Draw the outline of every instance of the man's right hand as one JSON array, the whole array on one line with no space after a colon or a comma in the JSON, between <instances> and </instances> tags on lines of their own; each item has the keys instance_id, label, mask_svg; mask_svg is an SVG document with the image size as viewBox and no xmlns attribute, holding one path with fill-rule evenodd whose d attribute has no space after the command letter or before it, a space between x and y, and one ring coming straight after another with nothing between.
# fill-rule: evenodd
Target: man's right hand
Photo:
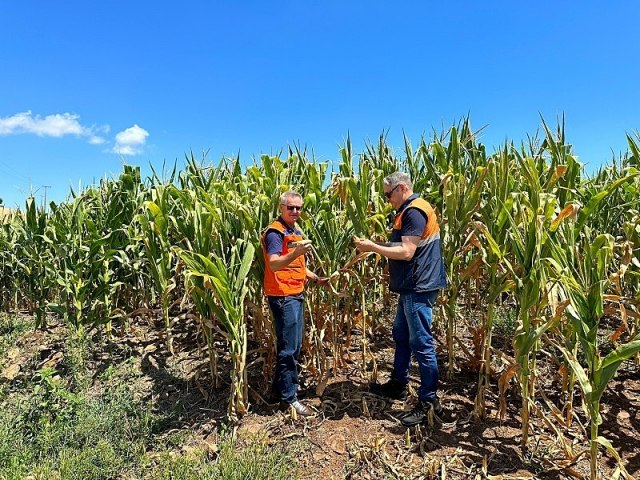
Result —
<instances>
[{"instance_id":1,"label":"man's right hand","mask_svg":"<svg viewBox=\"0 0 640 480\"><path fill-rule=\"evenodd\" d=\"M375 251L374 249L376 245L375 244L375 243L367 239L361 239L355 236L353 240L356 248L359 252L366 252Z\"/></svg>"},{"instance_id":2,"label":"man's right hand","mask_svg":"<svg viewBox=\"0 0 640 480\"><path fill-rule=\"evenodd\" d=\"M293 250L292 251L296 257L303 255L311 251L312 247L313 247L312 242L311 240L306 239L296 242L295 241L295 246Z\"/></svg>"}]
</instances>

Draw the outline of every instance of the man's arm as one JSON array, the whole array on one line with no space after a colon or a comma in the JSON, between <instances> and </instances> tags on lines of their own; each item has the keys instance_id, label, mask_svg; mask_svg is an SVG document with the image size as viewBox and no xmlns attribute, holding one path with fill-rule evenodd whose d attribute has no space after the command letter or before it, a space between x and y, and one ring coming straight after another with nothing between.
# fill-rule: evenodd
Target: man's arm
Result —
<instances>
[{"instance_id":1,"label":"man's arm","mask_svg":"<svg viewBox=\"0 0 640 480\"><path fill-rule=\"evenodd\" d=\"M292 261L300 256L305 254L310 251L312 247L310 243L298 246L284 255L274 254L268 254L267 256L269 263L270 269L275 272L284 268L288 266Z\"/></svg>"},{"instance_id":2,"label":"man's arm","mask_svg":"<svg viewBox=\"0 0 640 480\"><path fill-rule=\"evenodd\" d=\"M393 260L397 260L408 261L412 259L414 255L418 245L421 240L421 236L401 236L401 244L390 246L380 245L366 239L358 239L354 240L356 248L359 252L373 252Z\"/></svg>"},{"instance_id":3,"label":"man's arm","mask_svg":"<svg viewBox=\"0 0 640 480\"><path fill-rule=\"evenodd\" d=\"M403 217L402 228L400 232L401 236L401 241L398 245L380 244L375 243L369 240L364 240L356 239L355 244L357 249L362 252L374 252L392 260L410 261L414 256L417 248L421 240L422 233L425 229L427 221L426 215L418 209L413 208L409 208L405 213Z\"/></svg>"},{"instance_id":4,"label":"man's arm","mask_svg":"<svg viewBox=\"0 0 640 480\"><path fill-rule=\"evenodd\" d=\"M269 268L274 272L282 269L288 266L296 258L307 253L311 249L311 245L305 245L309 242L302 242L296 244L296 248L289 250L286 255L281 255L283 248L284 235L276 230L269 230L266 235L265 242L267 260L269 264Z\"/></svg>"},{"instance_id":5,"label":"man's arm","mask_svg":"<svg viewBox=\"0 0 640 480\"><path fill-rule=\"evenodd\" d=\"M329 279L328 277L321 277L307 268L306 271L306 277L312 282L321 285L328 283Z\"/></svg>"}]
</instances>

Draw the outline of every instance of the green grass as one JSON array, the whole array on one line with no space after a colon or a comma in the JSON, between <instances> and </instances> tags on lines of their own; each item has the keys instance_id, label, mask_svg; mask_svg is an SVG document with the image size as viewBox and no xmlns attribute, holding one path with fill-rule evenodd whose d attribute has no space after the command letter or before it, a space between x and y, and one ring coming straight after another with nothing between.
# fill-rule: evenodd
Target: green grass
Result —
<instances>
[{"instance_id":1,"label":"green grass","mask_svg":"<svg viewBox=\"0 0 640 480\"><path fill-rule=\"evenodd\" d=\"M3 358L10 349L15 346L15 343L19 336L34 327L34 322L28 318L12 314L0 313L0 358Z\"/></svg>"},{"instance_id":2,"label":"green grass","mask_svg":"<svg viewBox=\"0 0 640 480\"><path fill-rule=\"evenodd\" d=\"M517 315L515 310L513 307L505 306L499 306L495 308L493 324L493 330L495 335L506 338L512 338L515 333L517 321Z\"/></svg>"},{"instance_id":3,"label":"green grass","mask_svg":"<svg viewBox=\"0 0 640 480\"><path fill-rule=\"evenodd\" d=\"M220 450L215 458L209 460L206 453L199 449L180 455L176 455L171 452L164 452L153 457L153 466L145 471L144 479L207 480L286 480L297 478L292 467L290 454L283 448L269 446L261 441L257 440L241 447L233 440L227 436L220 445Z\"/></svg>"},{"instance_id":4,"label":"green grass","mask_svg":"<svg viewBox=\"0 0 640 480\"><path fill-rule=\"evenodd\" d=\"M196 436L185 429L167 435L164 431L174 412L157 413L153 403L140 400L140 387L135 381L141 373L133 369L134 362L128 360L110 365L97 376L90 369L91 350L96 347L82 331L68 332L63 348L64 358L55 368L46 368L26 374L26 379L17 384L4 384L0 390L0 480L29 479L37 480L103 480L120 478L148 480L168 479L177 480L215 479L230 480L249 479L282 480L295 478L290 456L284 449L269 446L259 439L240 445L227 435L221 433L217 453L207 452L200 447ZM32 322L2 315L0 319L0 348L6 351L14 345L19 335L34 327Z\"/></svg>"},{"instance_id":5,"label":"green grass","mask_svg":"<svg viewBox=\"0 0 640 480\"><path fill-rule=\"evenodd\" d=\"M259 441L254 442L246 446L241 451L234 442L229 440L222 443L220 454L215 470L216 476L209 478L218 478L226 480L233 480L254 479L258 480L287 479L293 478L290 466L290 453L281 448L269 446Z\"/></svg>"},{"instance_id":6,"label":"green grass","mask_svg":"<svg viewBox=\"0 0 640 480\"><path fill-rule=\"evenodd\" d=\"M138 463L150 443L155 420L148 407L134 400L126 388L103 393L96 397L90 397L85 392L77 393L69 391L48 369L38 375L34 382L32 394L15 394L3 400L0 415L0 457L5 460L0 468L0 478L22 478L30 473L37 477L69 479L100 479L115 478L126 466Z\"/></svg>"},{"instance_id":7,"label":"green grass","mask_svg":"<svg viewBox=\"0 0 640 480\"><path fill-rule=\"evenodd\" d=\"M125 388L93 398L69 392L45 375L40 378L36 392L32 396L18 395L3 399L0 417L0 479L17 480L31 476L35 479L94 480L121 478L160 479L282 480L295 478L289 455L284 449L270 446L257 440L241 447L229 437L222 439L216 456L208 456L204 450L196 447L185 452L180 449L161 450L169 443L190 443L189 434L172 441L159 441L154 436L158 421L148 407L134 400Z\"/></svg>"}]
</instances>

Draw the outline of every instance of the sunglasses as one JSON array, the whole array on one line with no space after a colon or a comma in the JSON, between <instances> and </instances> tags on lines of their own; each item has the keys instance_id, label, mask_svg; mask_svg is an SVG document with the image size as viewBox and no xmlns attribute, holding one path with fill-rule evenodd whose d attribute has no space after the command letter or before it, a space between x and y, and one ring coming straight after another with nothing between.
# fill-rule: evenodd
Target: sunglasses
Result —
<instances>
[{"instance_id":1,"label":"sunglasses","mask_svg":"<svg viewBox=\"0 0 640 480\"><path fill-rule=\"evenodd\" d=\"M400 185L401 184L397 184L396 186L392 188L389 192L384 192L385 197L388 199L390 199L393 193Z\"/></svg>"},{"instance_id":2,"label":"sunglasses","mask_svg":"<svg viewBox=\"0 0 640 480\"><path fill-rule=\"evenodd\" d=\"M289 211L302 211L303 209L303 207L301 206L296 206L286 205L286 209Z\"/></svg>"}]
</instances>

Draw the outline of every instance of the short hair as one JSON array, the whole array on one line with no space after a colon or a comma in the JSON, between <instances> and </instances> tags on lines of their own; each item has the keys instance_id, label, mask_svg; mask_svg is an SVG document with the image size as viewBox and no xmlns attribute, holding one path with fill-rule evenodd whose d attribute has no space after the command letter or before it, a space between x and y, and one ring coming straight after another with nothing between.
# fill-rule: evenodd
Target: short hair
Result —
<instances>
[{"instance_id":1,"label":"short hair","mask_svg":"<svg viewBox=\"0 0 640 480\"><path fill-rule=\"evenodd\" d=\"M412 191L413 187L413 184L409 175L403 172L397 171L384 178L383 183L389 187L392 188L396 187L399 184L403 184Z\"/></svg>"},{"instance_id":2,"label":"short hair","mask_svg":"<svg viewBox=\"0 0 640 480\"><path fill-rule=\"evenodd\" d=\"M287 201L288 198L293 197L294 197L302 199L302 195L299 193L295 191L291 190L285 192L280 195L279 200L280 205L285 205Z\"/></svg>"}]
</instances>

